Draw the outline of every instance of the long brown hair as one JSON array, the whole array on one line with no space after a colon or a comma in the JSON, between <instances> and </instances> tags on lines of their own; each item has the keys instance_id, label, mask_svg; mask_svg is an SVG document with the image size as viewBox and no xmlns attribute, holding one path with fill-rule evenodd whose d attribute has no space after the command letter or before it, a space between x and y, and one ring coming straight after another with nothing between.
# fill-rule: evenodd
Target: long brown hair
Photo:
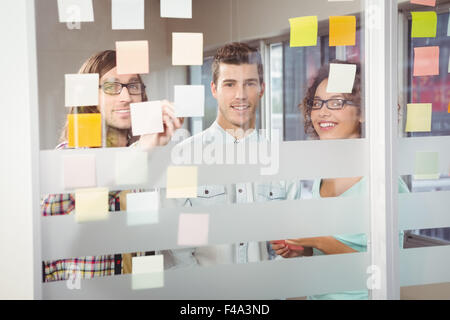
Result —
<instances>
[{"instance_id":1,"label":"long brown hair","mask_svg":"<svg viewBox=\"0 0 450 320\"><path fill-rule=\"evenodd\" d=\"M107 73L116 66L116 51L112 50L107 50L94 54L88 58L79 70L77 74L99 74L99 80ZM79 107L69 107L69 114L73 114L76 110L78 114L79 113L101 113L97 106L83 106ZM60 138L60 142L65 142L68 138L68 120L66 119ZM142 101L149 101L144 89L142 96ZM140 75L137 75L140 82L142 82Z\"/></svg>"},{"instance_id":2,"label":"long brown hair","mask_svg":"<svg viewBox=\"0 0 450 320\"><path fill-rule=\"evenodd\" d=\"M329 77L330 64L328 64L321 67L313 80L312 85L308 88L305 96L302 102L299 106L304 118L304 127L305 133L314 139L318 139L318 135L313 126L311 118L311 107L309 102L313 100L318 86L325 80ZM358 106L358 116L361 112L362 95L361 78L361 64L354 62L348 62L340 60L334 60L329 63L337 64L356 64L356 74L353 89L351 94L348 93L343 95L346 99L354 101ZM361 133L361 125L360 127L360 135Z\"/></svg>"}]
</instances>

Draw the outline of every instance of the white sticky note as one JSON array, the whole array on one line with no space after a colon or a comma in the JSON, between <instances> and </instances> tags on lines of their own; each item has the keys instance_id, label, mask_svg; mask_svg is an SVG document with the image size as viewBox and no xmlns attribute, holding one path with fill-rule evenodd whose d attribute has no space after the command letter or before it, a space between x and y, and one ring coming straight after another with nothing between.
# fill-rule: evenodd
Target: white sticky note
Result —
<instances>
[{"instance_id":1,"label":"white sticky note","mask_svg":"<svg viewBox=\"0 0 450 320\"><path fill-rule=\"evenodd\" d=\"M144 29L145 27L144 17L145 11L145 5L144 0L112 0L112 30L131 30Z\"/></svg>"},{"instance_id":2,"label":"white sticky note","mask_svg":"<svg viewBox=\"0 0 450 320\"><path fill-rule=\"evenodd\" d=\"M164 286L164 262L163 255L155 255L153 256L141 256L132 258L132 289L135 290L148 289L155 288L159 288Z\"/></svg>"},{"instance_id":3,"label":"white sticky note","mask_svg":"<svg viewBox=\"0 0 450 320\"><path fill-rule=\"evenodd\" d=\"M203 33L172 33L172 65L203 65Z\"/></svg>"},{"instance_id":4,"label":"white sticky note","mask_svg":"<svg viewBox=\"0 0 450 320\"><path fill-rule=\"evenodd\" d=\"M65 189L87 188L91 188L96 186L96 160L95 155L74 155L72 156L63 156L63 184Z\"/></svg>"},{"instance_id":5,"label":"white sticky note","mask_svg":"<svg viewBox=\"0 0 450 320\"><path fill-rule=\"evenodd\" d=\"M330 66L330 70L328 79L327 90L328 93L352 93L353 88L356 74L356 64L335 64L331 63Z\"/></svg>"},{"instance_id":6,"label":"white sticky note","mask_svg":"<svg viewBox=\"0 0 450 320\"><path fill-rule=\"evenodd\" d=\"M208 244L209 222L209 214L189 214L183 213L179 215L178 238L177 245L196 246L202 246Z\"/></svg>"},{"instance_id":7,"label":"white sticky note","mask_svg":"<svg viewBox=\"0 0 450 320\"><path fill-rule=\"evenodd\" d=\"M127 225L131 226L136 225L153 224L158 223L159 219L158 211L159 209L159 192L143 192L141 193L128 193L126 202L127 204Z\"/></svg>"},{"instance_id":8,"label":"white sticky note","mask_svg":"<svg viewBox=\"0 0 450 320\"><path fill-rule=\"evenodd\" d=\"M147 134L159 133L164 131L163 125L162 110L162 106L161 101L152 101L148 102L144 102L140 103L130 104L131 114L132 128L133 136L138 136L142 135Z\"/></svg>"},{"instance_id":9,"label":"white sticky note","mask_svg":"<svg viewBox=\"0 0 450 320\"><path fill-rule=\"evenodd\" d=\"M115 154L115 184L124 186L125 185L139 185L146 184L148 180L148 153L143 151L135 150L131 149L127 149L124 151L120 151Z\"/></svg>"},{"instance_id":10,"label":"white sticky note","mask_svg":"<svg viewBox=\"0 0 450 320\"><path fill-rule=\"evenodd\" d=\"M91 189L77 189L75 192L75 219L78 223L101 220L105 220L108 218L109 206L109 192L108 188L93 188Z\"/></svg>"},{"instance_id":11,"label":"white sticky note","mask_svg":"<svg viewBox=\"0 0 450 320\"><path fill-rule=\"evenodd\" d=\"M192 19L192 0L161 0L161 18L171 18L188 19Z\"/></svg>"},{"instance_id":12,"label":"white sticky note","mask_svg":"<svg viewBox=\"0 0 450 320\"><path fill-rule=\"evenodd\" d=\"M205 95L205 87L202 85L176 85L175 88L174 101L175 99L175 113L176 117L204 117Z\"/></svg>"},{"instance_id":13,"label":"white sticky note","mask_svg":"<svg viewBox=\"0 0 450 320\"><path fill-rule=\"evenodd\" d=\"M99 102L99 74L65 74L65 107L86 106L97 106Z\"/></svg>"},{"instance_id":14,"label":"white sticky note","mask_svg":"<svg viewBox=\"0 0 450 320\"><path fill-rule=\"evenodd\" d=\"M160 13L162 18L179 18L192 19L192 0L161 0L160 5Z\"/></svg>"},{"instance_id":15,"label":"white sticky note","mask_svg":"<svg viewBox=\"0 0 450 320\"><path fill-rule=\"evenodd\" d=\"M58 0L58 6L59 22L94 22L94 16L93 5L92 0Z\"/></svg>"}]
</instances>

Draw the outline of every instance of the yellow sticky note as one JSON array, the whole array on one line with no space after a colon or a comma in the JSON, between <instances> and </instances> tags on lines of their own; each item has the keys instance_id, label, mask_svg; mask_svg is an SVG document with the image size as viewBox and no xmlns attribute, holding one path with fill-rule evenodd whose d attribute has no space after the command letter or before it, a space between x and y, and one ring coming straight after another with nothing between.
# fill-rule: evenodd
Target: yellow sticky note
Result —
<instances>
[{"instance_id":1,"label":"yellow sticky note","mask_svg":"<svg viewBox=\"0 0 450 320\"><path fill-rule=\"evenodd\" d=\"M317 16L306 16L304 17L293 18L289 19L290 27L290 47L315 46L317 45L318 23Z\"/></svg>"},{"instance_id":2,"label":"yellow sticky note","mask_svg":"<svg viewBox=\"0 0 450 320\"><path fill-rule=\"evenodd\" d=\"M418 38L429 37L436 38L437 22L437 16L436 12L432 11L426 11L422 12L411 12L412 18L412 25L411 38Z\"/></svg>"},{"instance_id":3,"label":"yellow sticky note","mask_svg":"<svg viewBox=\"0 0 450 320\"><path fill-rule=\"evenodd\" d=\"M417 103L415 104L407 104L407 111L406 132L431 132L432 108L432 103Z\"/></svg>"},{"instance_id":4,"label":"yellow sticky note","mask_svg":"<svg viewBox=\"0 0 450 320\"><path fill-rule=\"evenodd\" d=\"M198 167L192 166L182 166L178 167L174 166L170 166L167 170L167 198L197 198L198 178Z\"/></svg>"},{"instance_id":5,"label":"yellow sticky note","mask_svg":"<svg viewBox=\"0 0 450 320\"><path fill-rule=\"evenodd\" d=\"M329 19L329 46L354 46L356 42L356 16L331 16Z\"/></svg>"},{"instance_id":6,"label":"yellow sticky note","mask_svg":"<svg viewBox=\"0 0 450 320\"><path fill-rule=\"evenodd\" d=\"M108 192L109 192L108 188L92 188L88 189L79 189L75 191L75 218L78 223L83 222L91 221L104 220L108 218Z\"/></svg>"},{"instance_id":7,"label":"yellow sticky note","mask_svg":"<svg viewBox=\"0 0 450 320\"><path fill-rule=\"evenodd\" d=\"M149 50L148 41L116 41L117 61L117 72L120 76L120 74L145 74L149 73Z\"/></svg>"},{"instance_id":8,"label":"yellow sticky note","mask_svg":"<svg viewBox=\"0 0 450 320\"><path fill-rule=\"evenodd\" d=\"M97 113L88 113L84 114L68 114L68 139L69 147L102 147L102 125L101 114Z\"/></svg>"}]
</instances>

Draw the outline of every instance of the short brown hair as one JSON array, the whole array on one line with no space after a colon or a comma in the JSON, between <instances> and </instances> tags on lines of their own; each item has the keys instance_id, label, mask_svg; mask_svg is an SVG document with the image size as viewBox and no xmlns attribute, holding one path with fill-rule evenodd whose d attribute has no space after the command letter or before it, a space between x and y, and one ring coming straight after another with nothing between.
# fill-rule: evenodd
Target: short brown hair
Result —
<instances>
[{"instance_id":1,"label":"short brown hair","mask_svg":"<svg viewBox=\"0 0 450 320\"><path fill-rule=\"evenodd\" d=\"M221 63L236 65L247 64L257 64L259 79L260 83L264 82L262 59L257 49L253 48L248 45L244 43L235 42L226 45L218 49L214 57L214 60L212 66L212 71L213 81L217 86L217 81L219 77L220 67Z\"/></svg>"},{"instance_id":2,"label":"short brown hair","mask_svg":"<svg viewBox=\"0 0 450 320\"><path fill-rule=\"evenodd\" d=\"M107 73L115 67L116 67L116 51L112 50L104 50L106 51L99 52L93 55L87 59L78 72L80 74L99 74L99 80ZM73 114L77 108L77 113L100 113L98 106L82 106L78 107L70 107L69 114ZM68 121L67 119L63 129L60 138L60 142L67 141L68 137ZM142 101L148 101L147 94L146 96L145 90L142 95ZM139 81L142 82L141 78L138 74Z\"/></svg>"},{"instance_id":3,"label":"short brown hair","mask_svg":"<svg viewBox=\"0 0 450 320\"><path fill-rule=\"evenodd\" d=\"M358 108L358 116L361 112L362 101L361 72L361 64L354 62L349 62L338 60L333 60L328 64L321 67L313 80L312 85L308 88L305 96L302 102L299 106L304 118L304 129L306 134L312 138L317 139L318 135L313 126L311 118L311 109L310 102L314 99L316 91L319 85L325 80L329 77L330 64L353 64L357 65L354 86L351 94L349 93L343 94L345 98L349 100L354 101ZM361 126L360 128L360 134L361 132Z\"/></svg>"}]
</instances>

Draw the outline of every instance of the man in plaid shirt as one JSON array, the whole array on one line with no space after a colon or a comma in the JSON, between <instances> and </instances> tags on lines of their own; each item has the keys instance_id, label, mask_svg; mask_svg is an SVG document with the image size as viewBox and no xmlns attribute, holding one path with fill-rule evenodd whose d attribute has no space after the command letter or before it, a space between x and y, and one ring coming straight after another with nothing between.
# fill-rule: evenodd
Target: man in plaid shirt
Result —
<instances>
[{"instance_id":1,"label":"man in plaid shirt","mask_svg":"<svg viewBox=\"0 0 450 320\"><path fill-rule=\"evenodd\" d=\"M148 101L145 91L145 87L140 76L136 74L124 75L118 75L116 68L116 51L108 50L92 55L84 64L79 71L80 74L99 74L100 79L99 88L99 106L71 107L69 113L101 113L106 123L106 141L107 147L123 147L140 145L144 149L166 145L170 140L175 130L181 127L183 120L175 117L173 105L166 101L162 104L164 128L164 132L156 134L144 135L140 137L132 137L131 130L130 103L136 103ZM116 254L100 256L92 256L43 262L43 281L67 280L75 272L81 274L82 279L122 273L131 273L131 255L144 255L145 253L136 254ZM41 211L43 216L70 214L75 208L74 194L59 194L57 195L49 195L44 198L41 205ZM121 203L121 198L125 201L126 191L109 192L109 211L118 211L127 209ZM68 149L68 125L66 121L61 137L61 142L55 149Z\"/></svg>"}]
</instances>

